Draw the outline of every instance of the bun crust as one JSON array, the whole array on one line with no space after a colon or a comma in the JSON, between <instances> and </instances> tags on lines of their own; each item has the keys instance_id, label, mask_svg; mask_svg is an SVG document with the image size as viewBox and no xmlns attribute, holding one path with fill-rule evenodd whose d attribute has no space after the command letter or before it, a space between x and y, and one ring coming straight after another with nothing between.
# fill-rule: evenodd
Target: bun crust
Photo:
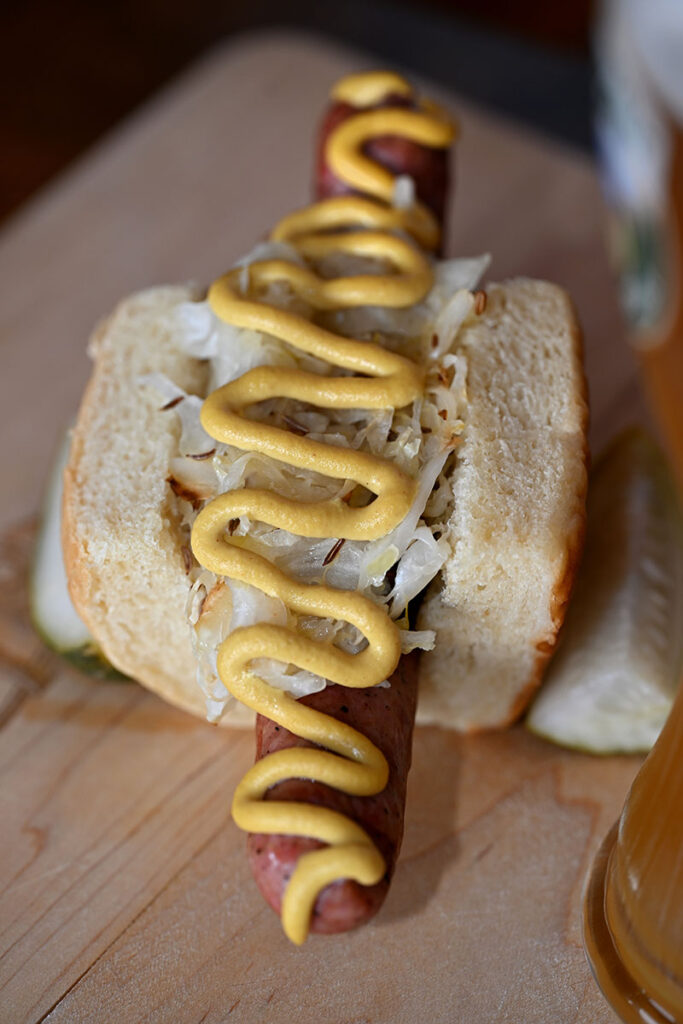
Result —
<instances>
[{"instance_id":1,"label":"bun crust","mask_svg":"<svg viewBox=\"0 0 683 1024\"><path fill-rule=\"evenodd\" d=\"M543 282L517 280L489 287L487 309L475 324L461 331L459 349L468 360L468 413L452 482L455 505L445 532L452 552L441 578L430 587L420 612L418 627L437 629L437 648L422 657L418 721L468 730L504 726L519 715L538 684L561 625L580 554L584 529L587 406L578 327L569 299L560 288ZM190 393L204 394L207 385L205 364L181 352L172 314L179 303L199 297L190 287L159 287L131 296L96 331L89 348L95 363L74 430L64 489L63 545L72 598L79 613L113 665L178 707L204 717L204 698L199 688L185 609L188 592L186 534L179 504L167 482L169 459L176 453L179 430L176 416L159 413L159 401L139 384L139 376L160 371ZM254 714L241 706L223 719L225 725L251 725Z\"/></svg>"}]
</instances>

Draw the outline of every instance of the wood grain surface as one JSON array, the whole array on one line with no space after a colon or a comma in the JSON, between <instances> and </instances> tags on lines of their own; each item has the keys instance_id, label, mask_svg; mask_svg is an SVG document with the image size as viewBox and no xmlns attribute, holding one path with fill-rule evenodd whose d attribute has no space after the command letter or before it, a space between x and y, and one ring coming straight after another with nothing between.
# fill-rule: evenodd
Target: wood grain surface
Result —
<instances>
[{"instance_id":1,"label":"wood grain surface","mask_svg":"<svg viewBox=\"0 0 683 1024\"><path fill-rule=\"evenodd\" d=\"M393 888L380 918L356 935L311 938L301 950L290 947L248 876L243 838L228 820L231 791L252 758L252 737L191 720L133 684L91 682L47 652L29 626L26 576L43 482L59 432L72 417L88 370L84 344L93 325L125 292L157 282L212 278L247 248L284 212L308 199L313 131L328 87L338 75L373 62L309 37L271 35L247 38L215 53L146 108L10 224L0 239L1 424L0 669L2 872L0 904L0 1019L4 1022L110 1022L328 1021L339 1024L439 1021L607 1023L614 1020L592 980L583 953L579 926L582 881L597 846L618 813L639 763L637 758L596 759L556 749L516 728L504 734L466 738L436 729L418 729L409 787L406 834ZM449 253L494 252L493 278L520 273L557 280L572 292L585 329L595 451L624 423L643 416L633 364L627 351L603 247L603 214L593 168L586 160L440 95L462 121L455 207L449 233Z\"/></svg>"}]
</instances>

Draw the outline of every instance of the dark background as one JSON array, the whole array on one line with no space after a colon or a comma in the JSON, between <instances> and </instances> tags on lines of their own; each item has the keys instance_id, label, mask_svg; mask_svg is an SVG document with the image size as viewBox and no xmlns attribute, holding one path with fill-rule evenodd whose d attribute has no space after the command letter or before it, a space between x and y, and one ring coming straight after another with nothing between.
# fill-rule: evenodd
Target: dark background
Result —
<instances>
[{"instance_id":1,"label":"dark background","mask_svg":"<svg viewBox=\"0 0 683 1024\"><path fill-rule=\"evenodd\" d=\"M0 22L0 91L5 100L0 117L0 219L14 209L137 105L209 48L235 34L268 28L305 28L373 52L380 59L419 72L479 102L577 146L590 147L591 74L589 65L592 0L425 0L421 3L347 0L240 0L130 0L118 3L89 0L31 0L6 6Z\"/></svg>"}]
</instances>

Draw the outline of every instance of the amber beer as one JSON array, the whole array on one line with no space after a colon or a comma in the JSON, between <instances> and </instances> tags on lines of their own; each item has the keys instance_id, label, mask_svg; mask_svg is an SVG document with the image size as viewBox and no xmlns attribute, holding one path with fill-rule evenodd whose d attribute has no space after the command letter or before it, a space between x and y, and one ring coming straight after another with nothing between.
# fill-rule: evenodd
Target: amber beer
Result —
<instances>
[{"instance_id":1,"label":"amber beer","mask_svg":"<svg viewBox=\"0 0 683 1024\"><path fill-rule=\"evenodd\" d=\"M683 495L683 0L605 0L597 33L597 60L600 95L596 124L605 191L611 211L611 237L631 343L637 354L650 406L675 469L680 491ZM683 1022L683 687L679 687L675 704L655 746L633 784L621 816L599 853L587 885L584 918L584 941L591 967L608 1001L626 1022Z\"/></svg>"},{"instance_id":2,"label":"amber beer","mask_svg":"<svg viewBox=\"0 0 683 1024\"><path fill-rule=\"evenodd\" d=\"M681 755L683 751L683 688L679 688L677 700L655 745L632 786L620 820L607 837L593 867L586 892L584 912L584 941L590 964L605 996L624 1021L635 1024L666 1024L683 1021L683 775Z\"/></svg>"}]
</instances>

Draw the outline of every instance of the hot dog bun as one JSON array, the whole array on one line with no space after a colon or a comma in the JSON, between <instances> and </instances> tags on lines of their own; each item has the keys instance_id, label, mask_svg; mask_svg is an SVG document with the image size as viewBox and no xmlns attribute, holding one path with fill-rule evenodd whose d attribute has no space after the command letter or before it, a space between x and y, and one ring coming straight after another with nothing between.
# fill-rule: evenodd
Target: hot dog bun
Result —
<instances>
[{"instance_id":1,"label":"hot dog bun","mask_svg":"<svg viewBox=\"0 0 683 1024\"><path fill-rule=\"evenodd\" d=\"M586 478L586 402L577 323L568 296L554 284L520 279L489 287L485 314L461 329L455 346L468 362L466 423L452 478L456 505L446 528L451 554L441 578L431 585L420 613L419 627L437 629L437 648L422 658L418 721L465 729L503 726L519 714L538 683L561 624L583 537ZM187 391L204 396L207 385L205 364L182 353L173 334L173 309L197 294L187 287L160 287L131 296L98 328L90 345L95 367L80 410L66 472L63 511L63 544L73 603L111 663L176 706L204 716L205 699L199 688L185 609L188 593L187 534L182 531L182 505L167 483L169 460L180 436L176 416L159 414L159 400L138 386L140 375L161 371ZM253 714L240 706L222 721L229 725L251 725Z\"/></svg>"},{"instance_id":2,"label":"hot dog bun","mask_svg":"<svg viewBox=\"0 0 683 1024\"><path fill-rule=\"evenodd\" d=\"M184 354L174 342L172 312L182 302L197 297L192 287L156 287L126 298L95 331L88 350L95 363L72 436L70 459L65 470L62 527L63 550L72 599L80 615L108 659L122 671L173 704L203 717L206 703L195 681L196 669L185 612L188 584L179 502L167 484L169 459L176 447L180 431L175 417L159 415L159 401L138 387L138 378L145 373L162 372L191 392L204 393L207 384L205 364ZM244 725L254 717L244 709Z\"/></svg>"},{"instance_id":3,"label":"hot dog bun","mask_svg":"<svg viewBox=\"0 0 683 1024\"><path fill-rule=\"evenodd\" d=\"M582 548L585 524L587 400L581 362L581 341L569 298L560 288L542 281L519 280L489 287L487 307L482 318L461 335L460 349L467 358L469 403L464 440L452 478L455 500L448 537L452 553L439 580L429 588L417 624L437 630L438 648L422 657L418 722L440 724L467 731L509 725L522 711L540 682L562 623Z\"/></svg>"}]
</instances>

